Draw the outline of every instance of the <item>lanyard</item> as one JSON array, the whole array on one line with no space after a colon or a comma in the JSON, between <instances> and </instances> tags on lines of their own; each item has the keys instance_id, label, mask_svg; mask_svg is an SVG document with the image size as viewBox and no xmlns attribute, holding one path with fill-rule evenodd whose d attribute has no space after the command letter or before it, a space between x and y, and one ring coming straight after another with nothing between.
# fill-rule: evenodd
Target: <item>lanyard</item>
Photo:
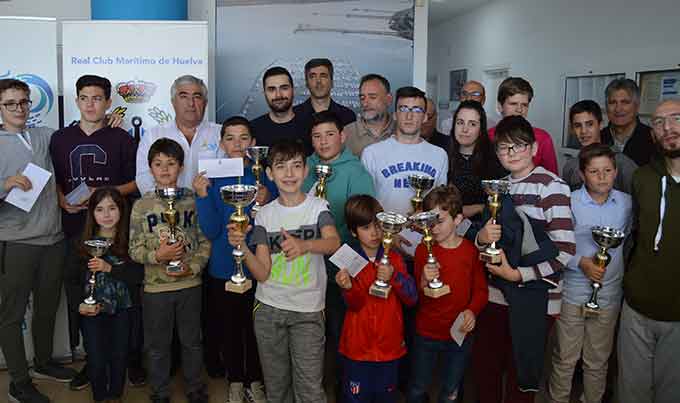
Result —
<instances>
[{"instance_id":1,"label":"lanyard","mask_svg":"<svg viewBox=\"0 0 680 403\"><path fill-rule=\"evenodd\" d=\"M18 133L18 136L23 145L33 154L33 150L31 142L30 135L27 131L22 133ZM24 136L25 133L25 138Z\"/></svg>"}]
</instances>

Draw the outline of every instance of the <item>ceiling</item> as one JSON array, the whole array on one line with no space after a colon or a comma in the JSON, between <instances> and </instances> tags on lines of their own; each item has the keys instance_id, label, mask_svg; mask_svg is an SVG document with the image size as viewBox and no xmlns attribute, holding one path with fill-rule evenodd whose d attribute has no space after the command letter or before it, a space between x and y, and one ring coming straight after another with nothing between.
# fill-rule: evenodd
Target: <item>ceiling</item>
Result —
<instances>
[{"instance_id":1,"label":"ceiling","mask_svg":"<svg viewBox=\"0 0 680 403\"><path fill-rule=\"evenodd\" d=\"M462 14L482 5L490 2L492 0L430 0L429 15L429 22L431 26L439 24L454 17Z\"/></svg>"}]
</instances>

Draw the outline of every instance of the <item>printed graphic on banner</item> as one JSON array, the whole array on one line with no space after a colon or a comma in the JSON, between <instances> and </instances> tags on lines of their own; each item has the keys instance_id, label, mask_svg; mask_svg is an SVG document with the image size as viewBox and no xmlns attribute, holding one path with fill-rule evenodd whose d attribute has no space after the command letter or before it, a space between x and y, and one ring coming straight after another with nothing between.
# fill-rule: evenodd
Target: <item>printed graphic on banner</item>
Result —
<instances>
[{"instance_id":1,"label":"printed graphic on banner","mask_svg":"<svg viewBox=\"0 0 680 403\"><path fill-rule=\"evenodd\" d=\"M115 89L117 94L127 103L147 103L154 94L155 94L157 86L155 83L141 80L131 80L131 81L116 83Z\"/></svg>"}]
</instances>

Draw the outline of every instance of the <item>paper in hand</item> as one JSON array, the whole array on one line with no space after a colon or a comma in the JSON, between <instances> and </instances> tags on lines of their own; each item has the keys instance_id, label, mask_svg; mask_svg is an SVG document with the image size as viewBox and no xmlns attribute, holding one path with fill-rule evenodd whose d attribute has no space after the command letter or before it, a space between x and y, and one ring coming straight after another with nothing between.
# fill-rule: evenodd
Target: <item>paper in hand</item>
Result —
<instances>
[{"instance_id":1,"label":"paper in hand","mask_svg":"<svg viewBox=\"0 0 680 403\"><path fill-rule=\"evenodd\" d=\"M217 159L202 159L198 161L198 172L205 172L205 176L208 178L242 177L244 174L243 158L221 158Z\"/></svg>"},{"instance_id":2,"label":"paper in hand","mask_svg":"<svg viewBox=\"0 0 680 403\"><path fill-rule=\"evenodd\" d=\"M30 212L41 192L48 182L52 174L48 171L32 163L29 163L22 173L25 176L30 180L32 186L30 190L24 191L16 187L11 190L5 199L5 202L9 203L26 212Z\"/></svg>"},{"instance_id":3,"label":"paper in hand","mask_svg":"<svg viewBox=\"0 0 680 403\"><path fill-rule=\"evenodd\" d=\"M343 244L329 259L331 263L335 264L339 269L347 269L349 274L354 278L366 265L368 261L351 248L348 244Z\"/></svg>"},{"instance_id":4,"label":"paper in hand","mask_svg":"<svg viewBox=\"0 0 680 403\"><path fill-rule=\"evenodd\" d=\"M77 206L81 204L87 200L90 196L90 192L89 188L85 182L81 182L78 186L66 195L65 196L67 203L73 206Z\"/></svg>"},{"instance_id":5,"label":"paper in hand","mask_svg":"<svg viewBox=\"0 0 680 403\"><path fill-rule=\"evenodd\" d=\"M461 331L460 329L463 324L464 320L464 316L461 311L456 319L450 329L451 336L456 343L461 347L467 334Z\"/></svg>"}]
</instances>

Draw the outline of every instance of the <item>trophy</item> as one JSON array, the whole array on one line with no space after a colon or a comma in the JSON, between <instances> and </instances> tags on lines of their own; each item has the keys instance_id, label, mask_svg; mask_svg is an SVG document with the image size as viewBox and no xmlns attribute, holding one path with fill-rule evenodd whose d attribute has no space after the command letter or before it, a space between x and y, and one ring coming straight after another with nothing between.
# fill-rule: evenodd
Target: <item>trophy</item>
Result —
<instances>
[{"instance_id":1,"label":"trophy","mask_svg":"<svg viewBox=\"0 0 680 403\"><path fill-rule=\"evenodd\" d=\"M96 280L96 272L92 271L88 281L88 295L79 306L79 310L82 312L95 313L97 308L97 302L95 298ZM99 258L106 254L107 251L111 244L110 241L102 239L93 239L84 241L85 246L89 254L94 258Z\"/></svg>"},{"instance_id":2,"label":"trophy","mask_svg":"<svg viewBox=\"0 0 680 403\"><path fill-rule=\"evenodd\" d=\"M596 226L592 228L592 236L599 249L594 258L595 263L602 268L606 267L612 258L608 253L608 249L615 248L621 245L625 237L624 232L610 227ZM591 282L592 292L589 301L583 305L584 312L587 316L596 315L600 313L600 307L597 301L597 295L602 286L600 282Z\"/></svg>"},{"instance_id":3,"label":"trophy","mask_svg":"<svg viewBox=\"0 0 680 403\"><path fill-rule=\"evenodd\" d=\"M326 182L328 178L332 175L333 170L330 165L326 165L320 164L315 167L315 172L317 179L318 177L318 182L316 187L315 196L321 198L326 199Z\"/></svg>"},{"instance_id":4,"label":"trophy","mask_svg":"<svg viewBox=\"0 0 680 403\"><path fill-rule=\"evenodd\" d=\"M482 180L482 187L489 196L488 199L488 207L491 213L492 224L495 224L496 222L498 212L501 206L501 196L509 192L511 184L509 180ZM495 241L483 251L480 253L479 258L486 263L497 264L501 263L500 249L497 249Z\"/></svg>"},{"instance_id":5,"label":"trophy","mask_svg":"<svg viewBox=\"0 0 680 403\"><path fill-rule=\"evenodd\" d=\"M424 235L422 242L424 243L428 251L427 264L437 264L437 260L432 253L432 248L433 238L430 231L436 224L439 217L438 213L432 211L428 211L415 214L409 218L409 221L413 223L417 228L421 229ZM450 287L442 282L438 277L428 282L428 287L425 287L424 292L425 295L432 298L438 298L449 293L450 293Z\"/></svg>"},{"instance_id":6,"label":"trophy","mask_svg":"<svg viewBox=\"0 0 680 403\"><path fill-rule=\"evenodd\" d=\"M408 221L406 217L400 214L393 212L381 212L376 215L377 220L380 222L380 226L383 232L382 247L383 245L383 254L380 260L380 265L388 265L390 264L388 256L393 240L393 235L399 233ZM387 282L377 279L376 279L369 289L369 294L378 297L386 299L389 295L391 287Z\"/></svg>"},{"instance_id":7,"label":"trophy","mask_svg":"<svg viewBox=\"0 0 680 403\"><path fill-rule=\"evenodd\" d=\"M244 234L249 223L249 218L244 212L244 207L253 202L257 192L257 187L253 185L234 184L221 187L220 192L224 202L233 206L236 210L230 217L230 224L237 224ZM243 271L243 266L244 254L239 243L233 250L232 253L236 266L236 272L225 285L225 290L228 291L242 294L252 288L252 281L246 277Z\"/></svg>"},{"instance_id":8,"label":"trophy","mask_svg":"<svg viewBox=\"0 0 680 403\"><path fill-rule=\"evenodd\" d=\"M261 184L261 176L264 168L261 162L265 160L268 154L269 150L269 146L252 146L245 149L248 156L254 163L252 170L256 180L256 185L259 187ZM260 209L262 207L257 201L251 210L251 215L254 219L254 217Z\"/></svg>"},{"instance_id":9,"label":"trophy","mask_svg":"<svg viewBox=\"0 0 680 403\"><path fill-rule=\"evenodd\" d=\"M433 187L434 183L434 178L430 176L426 175L418 174L412 174L408 176L408 182L410 187L414 189L416 193L414 197L411 198L411 202L414 214L415 213L422 211L423 195Z\"/></svg>"},{"instance_id":10,"label":"trophy","mask_svg":"<svg viewBox=\"0 0 680 403\"><path fill-rule=\"evenodd\" d=\"M177 226L179 223L179 212L173 208L176 201L181 199L184 195L184 188L164 188L162 189L156 189L156 194L167 203L168 208L161 213L163 219L168 226L169 232L168 243L173 244L179 241L177 237ZM183 272L181 259L174 261L170 261L166 267L166 273L171 274Z\"/></svg>"}]
</instances>

